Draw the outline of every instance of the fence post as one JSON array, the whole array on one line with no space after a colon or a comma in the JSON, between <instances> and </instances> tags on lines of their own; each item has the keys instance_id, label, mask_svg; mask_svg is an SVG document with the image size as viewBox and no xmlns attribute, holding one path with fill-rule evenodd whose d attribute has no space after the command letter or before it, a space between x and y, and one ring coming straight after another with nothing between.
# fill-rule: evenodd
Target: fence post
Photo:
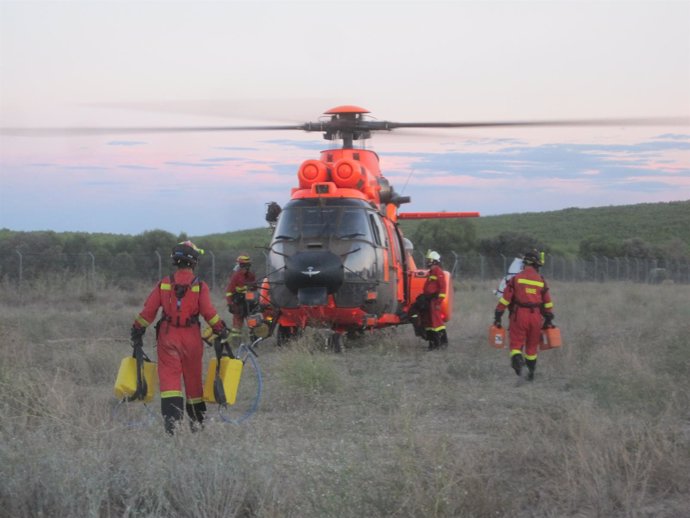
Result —
<instances>
[{"instance_id":1,"label":"fence post","mask_svg":"<svg viewBox=\"0 0 690 518\"><path fill-rule=\"evenodd\" d=\"M605 264L605 268L604 277L603 279L606 283L609 279L609 258L605 256L603 256L603 259Z\"/></svg>"},{"instance_id":2,"label":"fence post","mask_svg":"<svg viewBox=\"0 0 690 518\"><path fill-rule=\"evenodd\" d=\"M454 257L454 261L453 266L451 272L451 278L454 279L456 278L456 270L458 262L458 256L455 251L451 251Z\"/></svg>"},{"instance_id":3,"label":"fence post","mask_svg":"<svg viewBox=\"0 0 690 518\"><path fill-rule=\"evenodd\" d=\"M479 256L480 262L480 280L483 281L485 280L485 269L484 256L480 254Z\"/></svg>"},{"instance_id":4,"label":"fence post","mask_svg":"<svg viewBox=\"0 0 690 518\"><path fill-rule=\"evenodd\" d=\"M23 257L21 253L18 249L15 249L16 254L19 256L19 266L18 271L19 281L19 286L21 287L23 279Z\"/></svg>"},{"instance_id":5,"label":"fence post","mask_svg":"<svg viewBox=\"0 0 690 518\"><path fill-rule=\"evenodd\" d=\"M616 268L616 281L619 281L620 279L620 259L619 257L615 257L614 260L615 260Z\"/></svg>"}]
</instances>

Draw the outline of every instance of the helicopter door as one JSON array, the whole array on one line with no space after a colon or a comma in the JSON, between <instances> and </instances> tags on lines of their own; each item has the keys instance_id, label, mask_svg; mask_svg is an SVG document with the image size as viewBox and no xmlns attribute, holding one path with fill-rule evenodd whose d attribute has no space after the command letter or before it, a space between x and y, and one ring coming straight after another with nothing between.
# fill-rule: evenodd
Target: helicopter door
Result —
<instances>
[{"instance_id":1,"label":"helicopter door","mask_svg":"<svg viewBox=\"0 0 690 518\"><path fill-rule=\"evenodd\" d=\"M394 270L391 268L394 264L392 259L388 236L386 231L383 225L379 214L375 213L370 213L370 219L375 240L377 246L376 250L377 264L379 272L377 276L380 280L380 286L378 290L378 297L377 306L384 311L390 311L395 309L393 304L396 299L393 287L396 287L396 276Z\"/></svg>"},{"instance_id":2,"label":"helicopter door","mask_svg":"<svg viewBox=\"0 0 690 518\"><path fill-rule=\"evenodd\" d=\"M384 220L388 234L390 245L390 252L392 260L390 266L391 274L393 277L393 285L396 286L395 292L398 301L404 302L405 298L405 290L402 282L398 282L401 280L405 281L406 277L403 273L403 257L398 233L396 227L389 219Z\"/></svg>"}]
</instances>

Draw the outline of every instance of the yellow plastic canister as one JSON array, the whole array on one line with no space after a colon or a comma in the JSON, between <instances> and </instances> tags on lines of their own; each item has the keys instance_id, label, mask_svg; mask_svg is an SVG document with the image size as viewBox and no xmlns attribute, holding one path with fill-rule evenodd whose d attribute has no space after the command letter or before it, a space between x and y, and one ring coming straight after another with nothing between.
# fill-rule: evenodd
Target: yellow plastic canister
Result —
<instances>
[{"instance_id":1,"label":"yellow plastic canister","mask_svg":"<svg viewBox=\"0 0 690 518\"><path fill-rule=\"evenodd\" d=\"M243 365L242 361L223 356L220 362L220 377L225 393L227 405L235 404ZM216 403L213 386L215 381L216 374L217 358L212 358L209 363L207 374L204 385L203 397L205 402Z\"/></svg>"},{"instance_id":2,"label":"yellow plastic canister","mask_svg":"<svg viewBox=\"0 0 690 518\"><path fill-rule=\"evenodd\" d=\"M115 397L119 399L124 399L131 396L136 392L137 384L137 371L136 358L129 356L124 358L121 362L115 383L114 390ZM156 391L158 390L158 382L157 367L156 363L148 361L143 361L143 372L147 387L147 392L143 401L148 402L152 400Z\"/></svg>"}]
</instances>

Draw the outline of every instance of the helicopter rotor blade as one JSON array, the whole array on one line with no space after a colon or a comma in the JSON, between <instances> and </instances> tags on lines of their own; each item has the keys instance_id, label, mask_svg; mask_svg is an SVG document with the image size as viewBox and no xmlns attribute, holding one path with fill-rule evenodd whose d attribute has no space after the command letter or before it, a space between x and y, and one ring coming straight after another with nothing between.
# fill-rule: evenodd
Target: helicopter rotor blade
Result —
<instances>
[{"instance_id":1,"label":"helicopter rotor blade","mask_svg":"<svg viewBox=\"0 0 690 518\"><path fill-rule=\"evenodd\" d=\"M315 122L306 124L294 125L237 126L192 126L168 127L162 126L152 127L28 127L0 128L0 135L15 136L50 137L55 136L74 136L132 134L162 134L212 132L251 131L281 131L286 130L317 131Z\"/></svg>"},{"instance_id":2,"label":"helicopter rotor blade","mask_svg":"<svg viewBox=\"0 0 690 518\"><path fill-rule=\"evenodd\" d=\"M391 130L401 128L487 128L510 127L562 127L595 126L665 126L690 125L690 117L655 117L647 118L642 117L636 118L567 119L559 120L525 121L454 122L390 122L386 121L374 122L375 125L382 125L381 129L373 127L371 129Z\"/></svg>"},{"instance_id":3,"label":"helicopter rotor blade","mask_svg":"<svg viewBox=\"0 0 690 518\"><path fill-rule=\"evenodd\" d=\"M397 122L372 120L336 119L298 124L222 126L174 126L110 127L28 127L0 128L0 135L13 136L65 136L152 133L166 134L179 133L249 131L285 131L326 132L331 134L378 131L390 131L396 129L425 129L525 127L581 127L670 126L690 126L690 117L650 117L644 118L571 119L531 121L443 122Z\"/></svg>"}]
</instances>

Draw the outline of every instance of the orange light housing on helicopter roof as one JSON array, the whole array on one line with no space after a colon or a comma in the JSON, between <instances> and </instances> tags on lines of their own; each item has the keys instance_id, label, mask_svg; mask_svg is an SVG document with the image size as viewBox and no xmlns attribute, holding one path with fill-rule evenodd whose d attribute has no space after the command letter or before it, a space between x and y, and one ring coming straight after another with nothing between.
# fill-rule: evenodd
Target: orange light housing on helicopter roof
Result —
<instances>
[{"instance_id":1,"label":"orange light housing on helicopter roof","mask_svg":"<svg viewBox=\"0 0 690 518\"><path fill-rule=\"evenodd\" d=\"M308 160L303 162L299 169L298 174L300 188L310 188L314 183L318 183L328 181L328 169L325 163L319 160Z\"/></svg>"}]
</instances>

